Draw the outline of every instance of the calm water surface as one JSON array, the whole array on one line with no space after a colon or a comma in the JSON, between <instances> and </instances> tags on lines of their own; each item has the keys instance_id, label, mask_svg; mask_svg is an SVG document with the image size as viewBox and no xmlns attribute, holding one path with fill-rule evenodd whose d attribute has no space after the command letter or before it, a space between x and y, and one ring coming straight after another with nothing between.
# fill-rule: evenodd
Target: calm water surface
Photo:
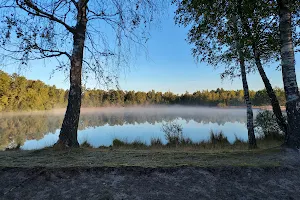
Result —
<instances>
[{"instance_id":1,"label":"calm water surface","mask_svg":"<svg viewBox=\"0 0 300 200\"><path fill-rule=\"evenodd\" d=\"M111 145L114 138L123 139L129 141L138 140L145 141L148 145L152 137L159 137L165 142L164 134L161 129L163 123L174 121L182 125L184 136L189 137L194 141L209 140L210 130L217 131L222 131L228 138L229 142L234 142L236 136L247 141L246 116L246 109L227 109L215 108L193 107L181 107L173 106L171 107L118 108L108 108L82 109L78 134L79 144L87 140L92 146L97 147L102 145L107 146ZM58 140L59 130L63 119L64 113L63 109L58 111L0 114L0 148L3 149L21 144L22 149L38 149L52 145ZM257 110L253 111L256 115Z\"/></svg>"}]
</instances>

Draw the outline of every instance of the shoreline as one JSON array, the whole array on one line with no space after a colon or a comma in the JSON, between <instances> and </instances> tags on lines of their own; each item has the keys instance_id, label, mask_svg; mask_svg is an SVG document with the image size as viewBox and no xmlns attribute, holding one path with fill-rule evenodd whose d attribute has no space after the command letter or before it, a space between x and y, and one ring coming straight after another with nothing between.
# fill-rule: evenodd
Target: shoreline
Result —
<instances>
[{"instance_id":1,"label":"shoreline","mask_svg":"<svg viewBox=\"0 0 300 200\"><path fill-rule=\"evenodd\" d=\"M202 106L198 105L194 106L190 105L146 105L144 106L122 106L102 107L82 107L81 110L81 114L90 113L96 112L95 111L95 109L100 110L106 111L106 113L108 109L113 110L128 109L149 108L170 108L174 107L179 108L177 107L187 108L191 107L194 108L198 108L219 109L246 109L246 106L227 106L223 107L213 106ZM4 111L0 112L0 117L2 116L15 115L28 115L26 114L35 115L44 114L59 115L64 114L66 110L66 108L53 108L55 109L47 110L40 110L20 111ZM252 106L253 109L265 110L269 110L272 111L272 106ZM285 106L281 106L281 110L285 112Z\"/></svg>"}]
</instances>

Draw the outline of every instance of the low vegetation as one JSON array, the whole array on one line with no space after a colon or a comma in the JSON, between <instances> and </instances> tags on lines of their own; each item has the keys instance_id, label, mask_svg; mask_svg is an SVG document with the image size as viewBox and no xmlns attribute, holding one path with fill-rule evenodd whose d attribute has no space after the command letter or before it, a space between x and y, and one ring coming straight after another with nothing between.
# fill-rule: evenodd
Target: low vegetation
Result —
<instances>
[{"instance_id":1,"label":"low vegetation","mask_svg":"<svg viewBox=\"0 0 300 200\"><path fill-rule=\"evenodd\" d=\"M231 144L222 131L216 132L215 133L212 129L210 133L210 138L206 141L195 142L191 138L183 136L183 129L181 125L174 121L162 125L162 130L165 135L166 144L159 138L152 138L149 146L140 140L134 140L132 143L126 140L114 139L111 148L144 149L149 149L164 148L168 149L172 148L179 149L184 149L191 148L189 149L208 150L224 150L222 151L231 150L244 150L248 149L248 145L247 141L244 141L235 136L235 141ZM275 133L273 133L273 137L261 133L257 139L258 146L263 149L278 147L283 143L283 137L280 136L280 133L277 132L277 137ZM256 128L260 128L258 123Z\"/></svg>"},{"instance_id":2,"label":"low vegetation","mask_svg":"<svg viewBox=\"0 0 300 200\"><path fill-rule=\"evenodd\" d=\"M22 167L24 168L39 167L62 168L69 167L73 168L80 167L88 168L93 167L118 167L135 166L151 168L152 167L168 167L191 166L207 167L214 166L277 166L284 162L281 156L277 156L280 152L280 148L249 150L246 149L233 151L231 150L218 149L202 151L190 148L150 148L146 149L118 148L81 148L65 150L56 150L52 148L48 148L39 150L21 151L0 151L0 167Z\"/></svg>"},{"instance_id":3,"label":"low vegetation","mask_svg":"<svg viewBox=\"0 0 300 200\"><path fill-rule=\"evenodd\" d=\"M158 138L152 139L150 144L148 146L146 143L139 141L128 142L127 140L114 139L111 147L109 148L116 149L171 149L175 149L179 150L186 149L193 149L201 151L225 151L246 150L248 149L248 145L247 141L242 141L244 140L237 139L232 143L229 142L227 138L223 135L213 134L208 141L194 142L189 138L184 138L181 142L176 145L168 143L164 144L161 139ZM257 142L260 149L265 149L279 147L283 142L283 140L272 139L266 138L257 138ZM104 149L108 147L100 147Z\"/></svg>"},{"instance_id":4,"label":"low vegetation","mask_svg":"<svg viewBox=\"0 0 300 200\"><path fill-rule=\"evenodd\" d=\"M115 147L119 148L120 147L124 147L139 148L144 148L148 146L144 143L146 142L143 142L137 139L132 142L128 142L127 140L114 139L112 143L112 146Z\"/></svg>"},{"instance_id":5,"label":"low vegetation","mask_svg":"<svg viewBox=\"0 0 300 200\"><path fill-rule=\"evenodd\" d=\"M49 167L53 168L76 167L124 167L128 166L151 167L169 167L192 166L206 167L225 166L280 166L284 161L282 156L278 156L280 152L281 139L260 136L257 141L259 149L253 150L248 150L248 143L236 137L234 142L230 143L228 139L222 131L218 132L210 131L210 138L206 141L196 142L187 137L184 137L182 126L175 121L163 125L162 129L165 134L166 142L159 138L152 138L149 144L139 139L132 141L115 138L111 146L109 147L102 146L98 148L93 148L86 139L79 149L63 150L58 151L54 148L46 148L38 150L26 151L18 151L18 148L7 151L0 152L0 167Z\"/></svg>"},{"instance_id":6,"label":"low vegetation","mask_svg":"<svg viewBox=\"0 0 300 200\"><path fill-rule=\"evenodd\" d=\"M86 139L80 146L84 148L93 148L93 146L91 144L90 145Z\"/></svg>"},{"instance_id":7,"label":"low vegetation","mask_svg":"<svg viewBox=\"0 0 300 200\"><path fill-rule=\"evenodd\" d=\"M281 131L279 126L276 120L276 118L272 111L265 110L258 113L256 117L255 122L256 131L260 137L272 139L283 140L284 138L284 133ZM285 120L286 118L286 113L284 116Z\"/></svg>"},{"instance_id":8,"label":"low vegetation","mask_svg":"<svg viewBox=\"0 0 300 200\"><path fill-rule=\"evenodd\" d=\"M160 147L164 146L164 145L162 141L159 137L155 138L151 138L150 145L150 146L155 147Z\"/></svg>"},{"instance_id":9,"label":"low vegetation","mask_svg":"<svg viewBox=\"0 0 300 200\"><path fill-rule=\"evenodd\" d=\"M194 141L190 138L184 136L183 130L182 126L175 121L167 123L164 123L161 128L164 133L165 140L162 140L163 138L156 137L151 139L148 143L137 138L137 139L133 141L129 141L125 139L115 138L112 143L111 147L107 147L101 146L100 149L110 148L145 149L178 148L176 149L185 148L189 148L201 150L234 150L238 150L242 149L244 150L248 148L247 141L242 140L236 136L234 141L229 141L222 131L216 132L211 130L209 139L205 141ZM258 146L262 149L275 147L276 146L280 146L283 142L284 136L277 125L275 117L271 111L261 111L257 116L255 123L256 127L257 139ZM19 150L22 145L25 141L9 144L3 145L3 150L11 151L14 150ZM81 148L95 148L88 143L87 139L81 144ZM29 137L42 138L42 134L39 137L32 135Z\"/></svg>"}]
</instances>

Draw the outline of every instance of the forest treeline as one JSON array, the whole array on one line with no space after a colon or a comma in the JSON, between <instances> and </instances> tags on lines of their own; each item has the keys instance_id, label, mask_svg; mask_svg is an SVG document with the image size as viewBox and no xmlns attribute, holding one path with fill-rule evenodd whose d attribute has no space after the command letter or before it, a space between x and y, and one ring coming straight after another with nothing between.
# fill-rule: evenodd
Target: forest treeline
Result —
<instances>
[{"instance_id":1,"label":"forest treeline","mask_svg":"<svg viewBox=\"0 0 300 200\"><path fill-rule=\"evenodd\" d=\"M244 105L244 95L243 90L226 90L217 88L216 90L207 90L197 91L193 93L177 94L170 92L157 92L153 90L148 92L136 91L109 90L91 89L84 89L82 96L82 107L101 107L118 106L153 105L157 104L168 105L175 105L173 104L186 105L215 106L223 107L230 106L240 106ZM68 90L59 89L54 86L47 85L39 80L29 80L22 76L15 74L10 75L5 72L0 70L0 111L16 111L39 110L47 110L55 108L66 107L68 96ZM261 90L257 91L250 91L250 98L255 106L262 106L269 105L269 99L266 90ZM285 105L285 99L284 90L279 88L275 88L275 91L281 105Z\"/></svg>"}]
</instances>

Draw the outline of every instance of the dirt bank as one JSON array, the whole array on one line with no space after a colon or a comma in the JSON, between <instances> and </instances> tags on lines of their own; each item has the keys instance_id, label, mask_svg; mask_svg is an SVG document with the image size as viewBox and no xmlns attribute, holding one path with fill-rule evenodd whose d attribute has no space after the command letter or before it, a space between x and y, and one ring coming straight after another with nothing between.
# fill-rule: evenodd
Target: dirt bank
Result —
<instances>
[{"instance_id":1,"label":"dirt bank","mask_svg":"<svg viewBox=\"0 0 300 200\"><path fill-rule=\"evenodd\" d=\"M246 152L204 153L190 151L186 152L131 150L105 151L101 150L87 149L65 152L59 152L51 150L33 151L0 152L0 199L71 199L131 199L162 199L166 200L185 199L293 199L300 199L300 159L299 152L279 149L271 150L259 150Z\"/></svg>"},{"instance_id":2,"label":"dirt bank","mask_svg":"<svg viewBox=\"0 0 300 200\"><path fill-rule=\"evenodd\" d=\"M19 168L10 168L2 169L0 173L0 188L1 199L101 199L168 199L172 200L177 199L282 199L299 199L300 195L299 187L300 183L300 169L293 167L267 167L263 168L235 167L200 168L194 167L156 168L126 167L120 168L98 168L80 169L76 168L58 169L53 170L40 168L33 169Z\"/></svg>"}]
</instances>

